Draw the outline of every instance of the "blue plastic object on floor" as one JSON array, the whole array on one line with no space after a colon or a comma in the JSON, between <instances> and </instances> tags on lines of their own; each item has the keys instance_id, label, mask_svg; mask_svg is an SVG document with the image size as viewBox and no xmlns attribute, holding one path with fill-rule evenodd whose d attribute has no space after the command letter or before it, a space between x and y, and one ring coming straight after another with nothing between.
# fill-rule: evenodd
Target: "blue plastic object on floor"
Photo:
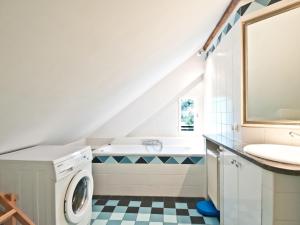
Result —
<instances>
[{"instance_id":1,"label":"blue plastic object on floor","mask_svg":"<svg viewBox=\"0 0 300 225\"><path fill-rule=\"evenodd\" d=\"M220 215L220 211L216 209L212 201L208 200L204 200L197 202L196 207L197 211L204 216L211 217L219 217Z\"/></svg>"}]
</instances>

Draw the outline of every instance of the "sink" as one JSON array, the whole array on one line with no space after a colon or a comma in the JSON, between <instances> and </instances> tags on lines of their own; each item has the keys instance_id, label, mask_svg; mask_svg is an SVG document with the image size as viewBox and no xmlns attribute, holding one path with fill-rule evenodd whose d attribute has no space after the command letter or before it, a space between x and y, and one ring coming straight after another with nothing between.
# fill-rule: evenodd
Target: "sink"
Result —
<instances>
[{"instance_id":1,"label":"sink","mask_svg":"<svg viewBox=\"0 0 300 225\"><path fill-rule=\"evenodd\" d=\"M258 157L274 161L291 164L300 165L300 147L294 146L283 145L269 144L250 144L252 145L248 145L243 148L245 152Z\"/></svg>"}]
</instances>

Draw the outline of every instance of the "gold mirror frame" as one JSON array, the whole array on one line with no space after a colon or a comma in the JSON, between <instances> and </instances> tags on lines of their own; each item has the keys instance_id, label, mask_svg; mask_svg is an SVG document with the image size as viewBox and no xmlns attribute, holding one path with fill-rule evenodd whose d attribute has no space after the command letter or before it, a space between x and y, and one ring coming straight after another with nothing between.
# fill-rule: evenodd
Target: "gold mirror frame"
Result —
<instances>
[{"instance_id":1,"label":"gold mirror frame","mask_svg":"<svg viewBox=\"0 0 300 225\"><path fill-rule=\"evenodd\" d=\"M300 120L283 122L279 121L251 121L247 120L248 116L247 106L248 96L248 88L247 84L248 76L247 38L247 26L255 23L269 18L277 15L300 7L300 0L286 0L273 5L247 16L241 20L242 40L242 116L242 126L258 126L262 127L271 126L291 126L300 125Z\"/></svg>"}]
</instances>

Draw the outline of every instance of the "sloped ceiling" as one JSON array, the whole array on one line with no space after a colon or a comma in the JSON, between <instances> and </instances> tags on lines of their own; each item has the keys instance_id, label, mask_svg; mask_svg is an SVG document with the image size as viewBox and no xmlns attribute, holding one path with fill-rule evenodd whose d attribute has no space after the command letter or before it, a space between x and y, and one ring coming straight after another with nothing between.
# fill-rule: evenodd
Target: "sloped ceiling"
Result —
<instances>
[{"instance_id":1,"label":"sloped ceiling","mask_svg":"<svg viewBox=\"0 0 300 225\"><path fill-rule=\"evenodd\" d=\"M117 115L105 123L90 136L92 138L117 138L127 136L136 128L143 124L158 112L167 106L171 102L180 97L203 80L204 68L204 62L195 54L174 70L162 79L145 93L140 96L117 114Z\"/></svg>"},{"instance_id":2,"label":"sloped ceiling","mask_svg":"<svg viewBox=\"0 0 300 225\"><path fill-rule=\"evenodd\" d=\"M208 1L194 0L125 0L28 0L24 1L14 0L1 0L0 5L0 108L0 152L43 143L63 144L87 136L128 105L188 58L201 47L228 4L230 0L212 0Z\"/></svg>"}]
</instances>

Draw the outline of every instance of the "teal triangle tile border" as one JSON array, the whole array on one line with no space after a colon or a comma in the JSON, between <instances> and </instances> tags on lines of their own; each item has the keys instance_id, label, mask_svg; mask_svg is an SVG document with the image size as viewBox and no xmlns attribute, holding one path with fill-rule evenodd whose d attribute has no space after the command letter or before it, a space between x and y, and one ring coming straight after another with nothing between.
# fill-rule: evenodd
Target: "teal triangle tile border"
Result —
<instances>
[{"instance_id":1,"label":"teal triangle tile border","mask_svg":"<svg viewBox=\"0 0 300 225\"><path fill-rule=\"evenodd\" d=\"M198 156L200 157L193 156L189 158L193 161L194 164L203 164L204 160L203 162L203 157Z\"/></svg>"},{"instance_id":2,"label":"teal triangle tile border","mask_svg":"<svg viewBox=\"0 0 300 225\"><path fill-rule=\"evenodd\" d=\"M248 3L245 4L241 6L234 12L232 14L228 19L223 27L223 29L217 34L212 42L212 43L206 51L204 57L206 61L210 55L214 52L216 48L221 42L224 37L229 34L232 29L242 17L242 16L246 14L250 7L250 11L254 11L268 6L278 2L283 1L284 0L255 0L255 1ZM223 33L223 34L219 40L219 38L221 33ZM257 7L258 3L261 7Z\"/></svg>"},{"instance_id":3,"label":"teal triangle tile border","mask_svg":"<svg viewBox=\"0 0 300 225\"><path fill-rule=\"evenodd\" d=\"M205 159L205 157L197 156L133 156L129 155L131 156L97 156L93 158L93 163L95 164L99 163L114 164L184 164L199 165L204 163Z\"/></svg>"},{"instance_id":4,"label":"teal triangle tile border","mask_svg":"<svg viewBox=\"0 0 300 225\"><path fill-rule=\"evenodd\" d=\"M132 164L132 161L129 160L127 156L122 157L124 158L118 163L125 164Z\"/></svg>"},{"instance_id":5,"label":"teal triangle tile border","mask_svg":"<svg viewBox=\"0 0 300 225\"><path fill-rule=\"evenodd\" d=\"M191 161L190 157L186 157L185 160L180 164L194 164L192 160Z\"/></svg>"},{"instance_id":6,"label":"teal triangle tile border","mask_svg":"<svg viewBox=\"0 0 300 225\"><path fill-rule=\"evenodd\" d=\"M257 0L254 2L256 2L264 6L268 6L271 0Z\"/></svg>"},{"instance_id":7,"label":"teal triangle tile border","mask_svg":"<svg viewBox=\"0 0 300 225\"><path fill-rule=\"evenodd\" d=\"M114 159L119 163L124 157L125 156L113 156Z\"/></svg>"},{"instance_id":8,"label":"teal triangle tile border","mask_svg":"<svg viewBox=\"0 0 300 225\"><path fill-rule=\"evenodd\" d=\"M133 163L136 163L140 157L141 156L135 156L129 155L131 156L127 156L129 160Z\"/></svg>"},{"instance_id":9,"label":"teal triangle tile border","mask_svg":"<svg viewBox=\"0 0 300 225\"><path fill-rule=\"evenodd\" d=\"M119 163L111 156L107 157L109 158L103 163L107 163L116 164Z\"/></svg>"},{"instance_id":10,"label":"teal triangle tile border","mask_svg":"<svg viewBox=\"0 0 300 225\"><path fill-rule=\"evenodd\" d=\"M175 157L170 157L166 162L166 164L180 164L173 158Z\"/></svg>"},{"instance_id":11,"label":"teal triangle tile border","mask_svg":"<svg viewBox=\"0 0 300 225\"><path fill-rule=\"evenodd\" d=\"M139 158L136 162L136 164L148 164L147 160L146 162L145 159L143 157L139 157Z\"/></svg>"},{"instance_id":12,"label":"teal triangle tile border","mask_svg":"<svg viewBox=\"0 0 300 225\"><path fill-rule=\"evenodd\" d=\"M151 161L156 157L152 156L144 156L143 158L147 163L151 163Z\"/></svg>"},{"instance_id":13,"label":"teal triangle tile border","mask_svg":"<svg viewBox=\"0 0 300 225\"><path fill-rule=\"evenodd\" d=\"M268 6L278 2L282 0L270 0L269 4L268 5Z\"/></svg>"},{"instance_id":14,"label":"teal triangle tile border","mask_svg":"<svg viewBox=\"0 0 300 225\"><path fill-rule=\"evenodd\" d=\"M162 164L163 163L156 155L155 157L151 162L150 164Z\"/></svg>"},{"instance_id":15,"label":"teal triangle tile border","mask_svg":"<svg viewBox=\"0 0 300 225\"><path fill-rule=\"evenodd\" d=\"M186 158L187 157L179 156L174 156L173 158L179 163L177 164L182 164L182 163Z\"/></svg>"},{"instance_id":16,"label":"teal triangle tile border","mask_svg":"<svg viewBox=\"0 0 300 225\"><path fill-rule=\"evenodd\" d=\"M253 2L247 9L245 13L245 15L249 15L248 14L256 11L260 9L265 8L264 6L256 2Z\"/></svg>"},{"instance_id":17,"label":"teal triangle tile border","mask_svg":"<svg viewBox=\"0 0 300 225\"><path fill-rule=\"evenodd\" d=\"M98 158L100 157L94 157L92 161L92 163L102 163L100 159Z\"/></svg>"},{"instance_id":18,"label":"teal triangle tile border","mask_svg":"<svg viewBox=\"0 0 300 225\"><path fill-rule=\"evenodd\" d=\"M237 23L240 18L241 17L239 13L235 13L234 19L233 22L234 25Z\"/></svg>"},{"instance_id":19,"label":"teal triangle tile border","mask_svg":"<svg viewBox=\"0 0 300 225\"><path fill-rule=\"evenodd\" d=\"M103 163L107 161L106 160L110 157L108 156L100 156L96 157Z\"/></svg>"},{"instance_id":20,"label":"teal triangle tile border","mask_svg":"<svg viewBox=\"0 0 300 225\"><path fill-rule=\"evenodd\" d=\"M190 157L191 161L195 164L197 164L201 159L201 157Z\"/></svg>"}]
</instances>

